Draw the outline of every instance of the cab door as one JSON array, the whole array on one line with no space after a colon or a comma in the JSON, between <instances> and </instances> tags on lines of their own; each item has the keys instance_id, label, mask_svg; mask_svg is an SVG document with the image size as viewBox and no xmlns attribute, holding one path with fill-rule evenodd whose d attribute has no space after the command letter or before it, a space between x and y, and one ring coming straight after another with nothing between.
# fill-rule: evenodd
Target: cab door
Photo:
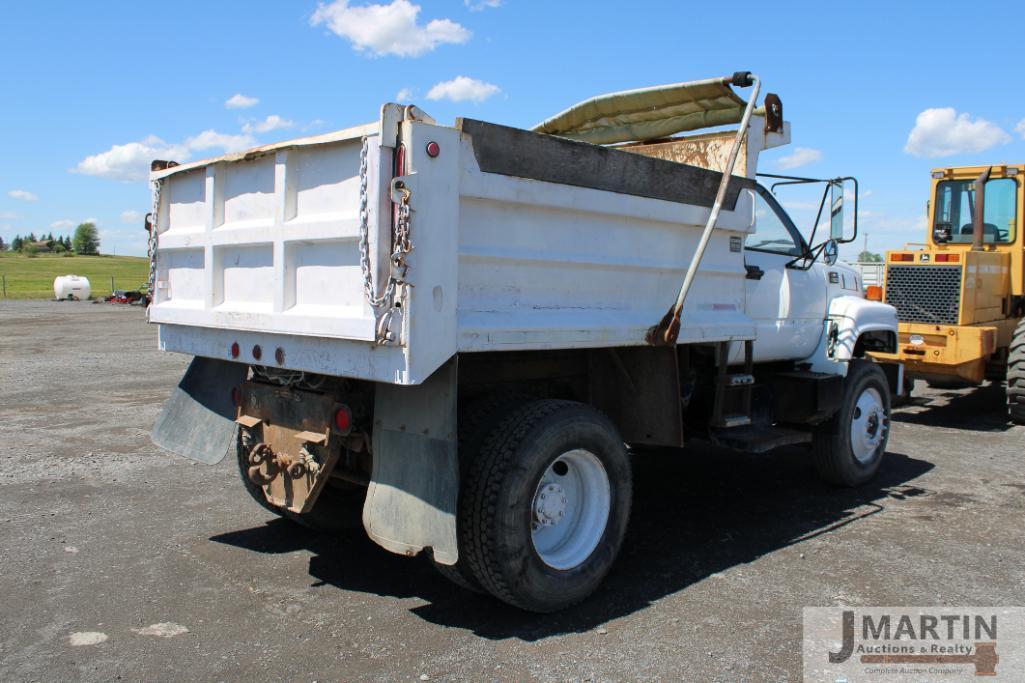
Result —
<instances>
[{"instance_id":1,"label":"cab door","mask_svg":"<svg viewBox=\"0 0 1025 683\"><path fill-rule=\"evenodd\" d=\"M789 217L771 194L759 185L755 197L755 231L747 236L745 244L745 263L748 273L746 284L746 313L756 323L757 335L753 349L755 362L805 358L813 353L821 337L826 311L827 285L818 268L787 267L796 258L807 252L806 243Z\"/></svg>"}]
</instances>

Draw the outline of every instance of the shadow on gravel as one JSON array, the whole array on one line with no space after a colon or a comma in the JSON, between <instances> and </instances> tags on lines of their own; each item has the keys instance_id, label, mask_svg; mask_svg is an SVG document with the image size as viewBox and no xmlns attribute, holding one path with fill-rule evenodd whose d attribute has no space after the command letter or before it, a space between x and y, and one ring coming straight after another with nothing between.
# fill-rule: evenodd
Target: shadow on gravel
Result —
<instances>
[{"instance_id":1,"label":"shadow on gravel","mask_svg":"<svg viewBox=\"0 0 1025 683\"><path fill-rule=\"evenodd\" d=\"M907 405L893 412L892 419L899 422L929 426L935 426L972 431L989 432L1005 432L1013 427L1007 416L1006 399L1003 385L998 382L991 382L982 386L965 389L928 389L925 393L918 395L913 394Z\"/></svg>"},{"instance_id":2,"label":"shadow on gravel","mask_svg":"<svg viewBox=\"0 0 1025 683\"><path fill-rule=\"evenodd\" d=\"M732 567L879 513L901 500L929 492L907 483L933 468L930 463L890 452L874 483L856 490L831 488L819 482L809 465L806 451L790 449L754 458L709 448L680 453L670 452L639 455L635 458L635 496L629 531L621 555L606 581L589 600L562 613L542 617L517 610L490 597L461 590L438 575L423 558L412 560L388 553L371 542L360 528L339 537L320 535L279 519L260 527L215 536L210 540L264 553L313 552L309 571L318 584L397 598L417 597L429 603L412 609L421 619L444 626L466 629L488 639L520 638L529 642L560 634L589 631L608 621L643 609L653 602Z\"/></svg>"}]
</instances>

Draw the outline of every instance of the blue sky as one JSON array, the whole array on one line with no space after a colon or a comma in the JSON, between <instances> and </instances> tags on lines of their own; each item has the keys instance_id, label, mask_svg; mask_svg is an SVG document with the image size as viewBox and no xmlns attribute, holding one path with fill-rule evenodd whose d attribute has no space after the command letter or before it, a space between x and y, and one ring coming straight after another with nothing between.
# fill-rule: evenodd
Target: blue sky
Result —
<instances>
[{"instance_id":1,"label":"blue sky","mask_svg":"<svg viewBox=\"0 0 1025 683\"><path fill-rule=\"evenodd\" d=\"M65 232L90 217L100 225L103 252L145 254L141 216L150 206L145 171L151 156L198 159L238 148L373 121L380 103L400 98L417 103L443 123L463 115L525 128L577 101L602 92L709 77L747 68L761 74L766 89L780 94L793 131L793 144L764 154L760 170L821 176L856 175L863 186L862 227L876 252L921 238L931 167L1025 161L1025 93L1018 77L1023 13L1014 3L849 3L529 2L525 0L364 0L252 2L108 2L7 3L0 31L0 144L0 237L8 240L16 233ZM801 227L811 222L806 209L792 209Z\"/></svg>"}]
</instances>

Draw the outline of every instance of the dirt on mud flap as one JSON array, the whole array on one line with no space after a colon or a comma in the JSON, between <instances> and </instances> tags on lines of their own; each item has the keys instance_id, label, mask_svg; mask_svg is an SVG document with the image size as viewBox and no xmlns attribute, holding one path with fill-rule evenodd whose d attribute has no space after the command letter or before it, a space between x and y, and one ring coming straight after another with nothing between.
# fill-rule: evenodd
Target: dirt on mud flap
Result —
<instances>
[{"instance_id":1,"label":"dirt on mud flap","mask_svg":"<svg viewBox=\"0 0 1025 683\"><path fill-rule=\"evenodd\" d=\"M298 514L309 512L339 459L345 439L351 429L351 414L348 408L327 395L252 382L247 382L241 387L237 419L240 429L240 446L248 463L247 474L251 481L261 487L267 500L272 504Z\"/></svg>"}]
</instances>

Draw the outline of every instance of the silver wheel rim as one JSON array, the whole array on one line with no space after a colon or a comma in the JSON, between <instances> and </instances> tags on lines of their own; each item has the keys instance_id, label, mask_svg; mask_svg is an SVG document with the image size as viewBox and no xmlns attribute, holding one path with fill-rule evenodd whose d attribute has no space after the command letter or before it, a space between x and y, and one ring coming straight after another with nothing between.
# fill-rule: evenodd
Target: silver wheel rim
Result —
<instances>
[{"instance_id":1,"label":"silver wheel rim","mask_svg":"<svg viewBox=\"0 0 1025 683\"><path fill-rule=\"evenodd\" d=\"M588 559L604 535L611 509L611 489L608 475L602 462L591 452L581 449L576 449L562 454L546 469L536 488L531 507L531 539L535 550L543 562L554 569L567 570L578 566Z\"/></svg>"},{"instance_id":2,"label":"silver wheel rim","mask_svg":"<svg viewBox=\"0 0 1025 683\"><path fill-rule=\"evenodd\" d=\"M868 387L861 394L856 402L851 422L851 445L854 456L860 464L866 464L874 458L880 446L884 442L889 425L882 396L878 390L872 387Z\"/></svg>"}]
</instances>

